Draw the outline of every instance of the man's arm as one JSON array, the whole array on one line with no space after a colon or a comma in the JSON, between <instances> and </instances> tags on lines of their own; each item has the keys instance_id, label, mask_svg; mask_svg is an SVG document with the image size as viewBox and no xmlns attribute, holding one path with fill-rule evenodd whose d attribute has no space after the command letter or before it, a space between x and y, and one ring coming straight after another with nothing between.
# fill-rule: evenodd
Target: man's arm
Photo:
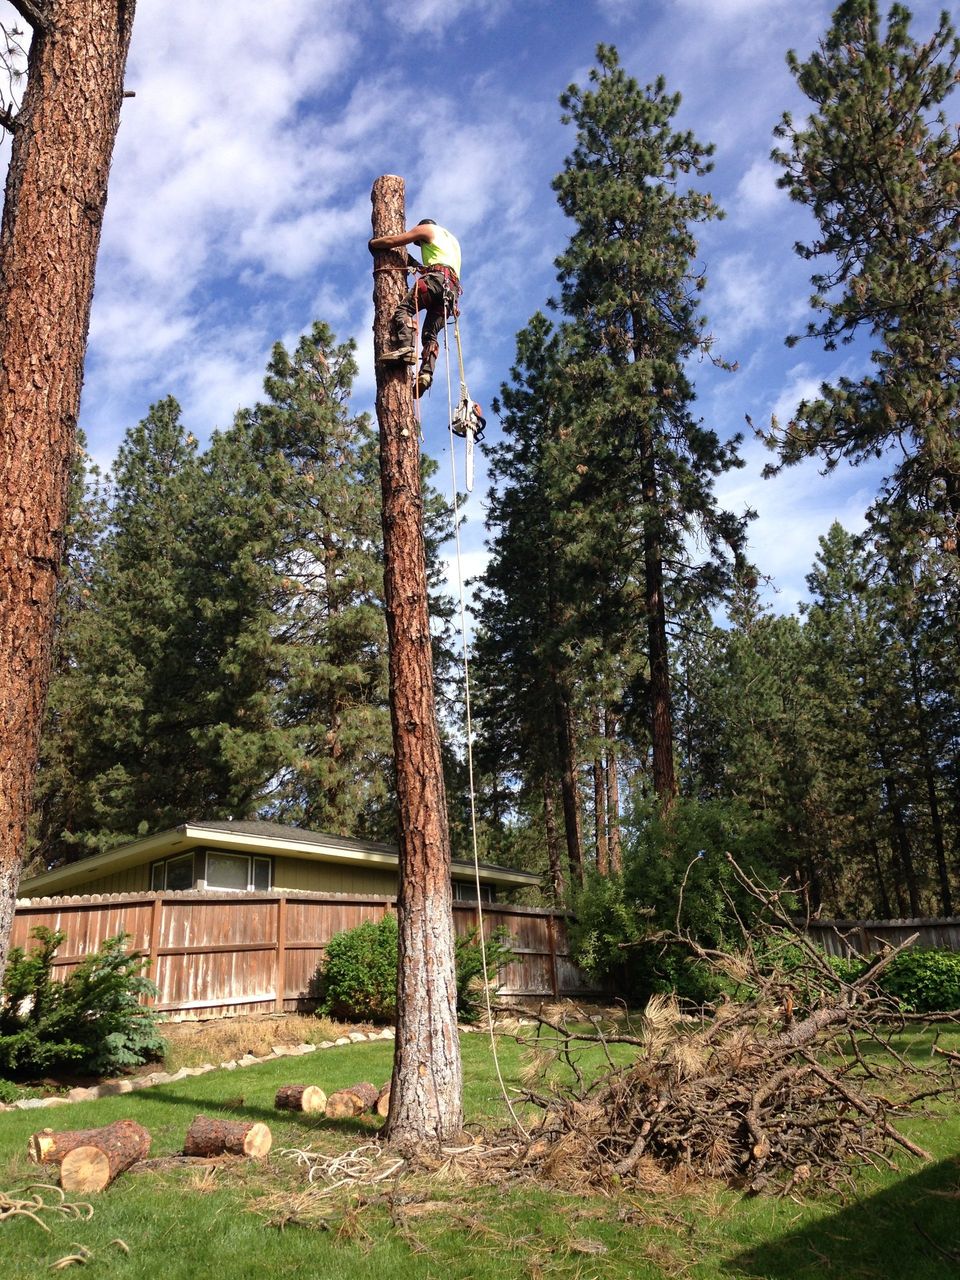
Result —
<instances>
[{"instance_id":1,"label":"man's arm","mask_svg":"<svg viewBox=\"0 0 960 1280\"><path fill-rule=\"evenodd\" d=\"M369 250L373 253L395 248L399 248L408 244L419 244L425 241L433 242L434 238L434 227L430 224L419 224L413 228L398 234L372 238L368 243Z\"/></svg>"}]
</instances>

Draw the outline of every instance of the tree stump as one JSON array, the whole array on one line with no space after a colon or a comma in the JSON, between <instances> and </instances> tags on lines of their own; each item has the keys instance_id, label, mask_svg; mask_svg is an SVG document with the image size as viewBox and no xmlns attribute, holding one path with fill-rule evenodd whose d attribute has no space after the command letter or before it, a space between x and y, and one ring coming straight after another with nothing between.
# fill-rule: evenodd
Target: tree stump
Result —
<instances>
[{"instance_id":1,"label":"tree stump","mask_svg":"<svg viewBox=\"0 0 960 1280\"><path fill-rule=\"evenodd\" d=\"M377 1115L386 1118L389 1112L390 1096L390 1082L386 1082L380 1089L374 1108Z\"/></svg>"},{"instance_id":2,"label":"tree stump","mask_svg":"<svg viewBox=\"0 0 960 1280\"><path fill-rule=\"evenodd\" d=\"M33 1134L28 1141L28 1156L37 1164L60 1163L60 1186L65 1191L86 1193L99 1192L112 1182L117 1175L148 1155L151 1140L149 1132L134 1121L124 1119L98 1129L56 1132L49 1129Z\"/></svg>"},{"instance_id":3,"label":"tree stump","mask_svg":"<svg viewBox=\"0 0 960 1280\"><path fill-rule=\"evenodd\" d=\"M372 1110L377 1102L378 1090L371 1083L363 1082L332 1093L327 1099L325 1111L327 1118L334 1119L354 1118Z\"/></svg>"},{"instance_id":4,"label":"tree stump","mask_svg":"<svg viewBox=\"0 0 960 1280\"><path fill-rule=\"evenodd\" d=\"M238 1122L215 1119L198 1115L189 1127L184 1141L183 1154L187 1156L208 1156L232 1154L255 1158L266 1157L272 1145L272 1135L268 1125L258 1122Z\"/></svg>"},{"instance_id":5,"label":"tree stump","mask_svg":"<svg viewBox=\"0 0 960 1280\"><path fill-rule=\"evenodd\" d=\"M277 1092L275 1098L275 1108L282 1110L299 1111L308 1114L324 1113L327 1101L327 1094L321 1089L315 1085L283 1085Z\"/></svg>"}]
</instances>

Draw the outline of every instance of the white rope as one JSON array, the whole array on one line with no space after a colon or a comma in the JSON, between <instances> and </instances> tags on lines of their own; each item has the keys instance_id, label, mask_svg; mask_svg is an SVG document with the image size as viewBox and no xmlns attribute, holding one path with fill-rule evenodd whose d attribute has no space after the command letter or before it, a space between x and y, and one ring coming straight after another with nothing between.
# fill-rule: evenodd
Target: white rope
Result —
<instances>
[{"instance_id":1,"label":"white rope","mask_svg":"<svg viewBox=\"0 0 960 1280\"><path fill-rule=\"evenodd\" d=\"M487 972L487 957L481 896L473 757L473 737L464 577L459 527L460 523L453 425L452 384L446 310L444 306L444 340L448 401L448 426L452 489L451 498L456 555L462 642L465 699L465 722L471 833L477 904L477 914L483 972L483 986L490 1044L497 1076L502 1095L515 1125L526 1139L530 1136L517 1115L502 1075L494 1030L494 1023ZM456 332L462 384L464 377L458 327Z\"/></svg>"}]
</instances>

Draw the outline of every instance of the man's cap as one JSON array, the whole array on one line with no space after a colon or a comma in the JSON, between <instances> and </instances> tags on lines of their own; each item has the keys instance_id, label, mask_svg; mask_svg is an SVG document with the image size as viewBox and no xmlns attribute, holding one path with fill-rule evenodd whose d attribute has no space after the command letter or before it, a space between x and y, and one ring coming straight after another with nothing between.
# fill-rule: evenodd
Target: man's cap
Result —
<instances>
[{"instance_id":1,"label":"man's cap","mask_svg":"<svg viewBox=\"0 0 960 1280\"><path fill-rule=\"evenodd\" d=\"M427 224L434 225L438 225L434 219L430 218L424 218L419 220L418 225L423 225Z\"/></svg>"}]
</instances>

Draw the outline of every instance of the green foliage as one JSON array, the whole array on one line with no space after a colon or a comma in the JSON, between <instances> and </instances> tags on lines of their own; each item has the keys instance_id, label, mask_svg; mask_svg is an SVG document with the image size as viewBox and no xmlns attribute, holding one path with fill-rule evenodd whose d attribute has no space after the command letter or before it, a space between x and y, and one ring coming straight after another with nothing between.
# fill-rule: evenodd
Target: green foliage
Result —
<instances>
[{"instance_id":1,"label":"green foliage","mask_svg":"<svg viewBox=\"0 0 960 1280\"><path fill-rule=\"evenodd\" d=\"M379 922L366 921L352 929L335 934L327 945L319 982L324 996L318 1010L323 1014L350 1019L388 1023L396 1018L396 1003L398 936L397 916L388 911Z\"/></svg>"},{"instance_id":2,"label":"green foliage","mask_svg":"<svg viewBox=\"0 0 960 1280\"><path fill-rule=\"evenodd\" d=\"M157 1014L137 1003L140 995L157 993L153 984L142 975L143 958L124 951L128 934L105 940L98 951L85 957L62 983L51 979L52 960L65 935L40 926L32 931L39 945L29 953L20 948L11 950L4 979L0 1019L0 1073L23 1077L67 1068L72 1071L103 1075L162 1056L164 1046L157 1027Z\"/></svg>"},{"instance_id":3,"label":"green foliage","mask_svg":"<svg viewBox=\"0 0 960 1280\"><path fill-rule=\"evenodd\" d=\"M398 952L398 927L396 914L388 912L378 923L366 921L353 929L336 934L328 943L319 983L323 995L319 1010L323 1014L351 1020L389 1022L395 1020ZM482 1006L483 958L478 936L476 930L456 940L456 981L458 1018L467 1023L478 1021ZM488 980L495 981L497 970L512 957L507 932L499 928L486 943Z\"/></svg>"},{"instance_id":4,"label":"green foliage","mask_svg":"<svg viewBox=\"0 0 960 1280\"><path fill-rule=\"evenodd\" d=\"M882 989L899 1000L907 1011L921 1013L960 1010L960 953L950 951L909 949L896 957L881 976L880 982Z\"/></svg>"},{"instance_id":5,"label":"green foliage","mask_svg":"<svg viewBox=\"0 0 960 1280\"><path fill-rule=\"evenodd\" d=\"M960 164L956 131L942 108L956 88L960 41L945 11L928 39L918 42L910 33L911 14L901 3L891 5L883 31L878 0L843 0L820 46L803 62L791 51L787 64L812 106L797 124L787 113L775 133L786 145L773 154L785 170L779 184L814 214L820 235L796 251L805 259L823 261L811 280L817 320L808 325L806 335L822 339L828 352L851 341L861 329L873 339L872 368L862 379L842 377L801 406L785 429L774 424L769 438L786 464L817 453L832 468L842 457L857 463L885 455L900 459L877 508L895 540L925 542L932 533L955 552L960 518L960 462L955 445L960 349L960 226L956 217Z\"/></svg>"},{"instance_id":6,"label":"green foliage","mask_svg":"<svg viewBox=\"0 0 960 1280\"><path fill-rule=\"evenodd\" d=\"M455 946L457 1009L459 1020L470 1025L480 1020L484 1010L483 988L486 983L496 984L499 969L511 961L514 956L510 946L510 938L506 929L500 926L485 942L485 947L481 947L477 928L456 939ZM484 949L486 956L486 969L484 965Z\"/></svg>"},{"instance_id":7,"label":"green foliage","mask_svg":"<svg viewBox=\"0 0 960 1280\"><path fill-rule=\"evenodd\" d=\"M770 831L741 804L680 799L667 818L640 809L635 834L626 846L622 877L592 876L574 904L576 918L570 930L575 961L617 995L641 1003L653 993L671 991L698 1004L716 996L719 982L683 948L652 939L660 931L686 930L704 946L721 946L726 939L740 936L738 919L748 926L758 905L738 887L726 854L762 878L769 874L766 852Z\"/></svg>"}]
</instances>

